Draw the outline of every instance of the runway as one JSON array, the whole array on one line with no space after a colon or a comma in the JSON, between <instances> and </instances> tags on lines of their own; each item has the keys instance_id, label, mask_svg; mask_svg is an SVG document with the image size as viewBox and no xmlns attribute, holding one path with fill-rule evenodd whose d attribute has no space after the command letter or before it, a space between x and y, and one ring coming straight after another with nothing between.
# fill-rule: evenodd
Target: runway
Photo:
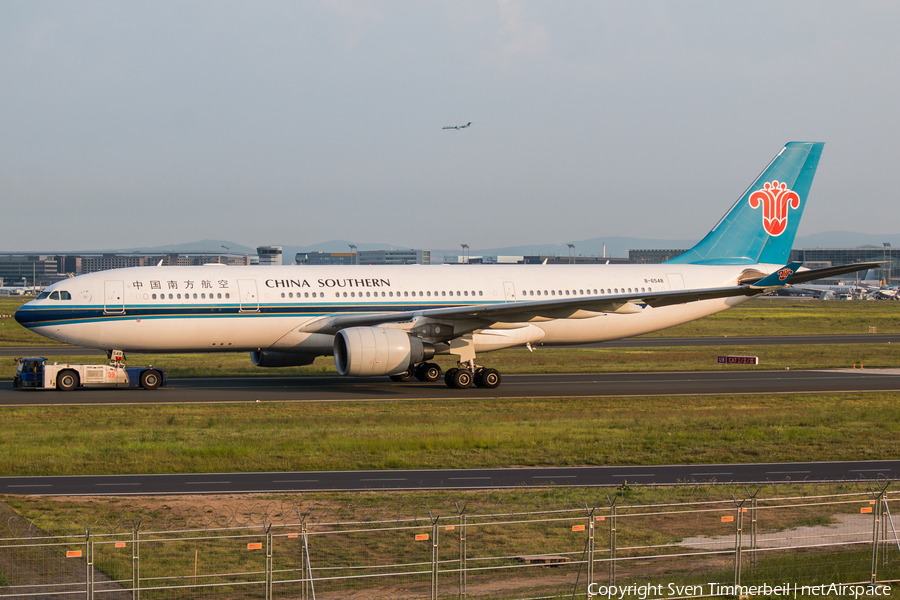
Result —
<instances>
[{"instance_id":1,"label":"runway","mask_svg":"<svg viewBox=\"0 0 900 600\"><path fill-rule=\"evenodd\" d=\"M0 477L0 495L151 495L196 494L273 493L333 491L457 489L461 490L561 486L619 486L625 483L645 485L705 484L717 482L763 483L780 482L819 482L888 479L900 477L900 460L876 461L679 465L472 469L319 472L233 473L56 477Z\"/></svg>"},{"instance_id":2,"label":"runway","mask_svg":"<svg viewBox=\"0 0 900 600\"><path fill-rule=\"evenodd\" d=\"M56 406L142 404L183 404L265 402L378 402L472 400L486 401L510 398L584 398L700 395L733 395L892 392L900 391L900 369L780 370L731 370L722 366L722 370L698 372L660 372L504 375L502 385L496 389L470 388L465 390L451 389L442 382L430 383L417 382L395 383L386 378L298 377L259 377L179 379L170 380L168 387L149 392L141 389L81 389L70 392L23 390L0 388L0 406Z\"/></svg>"},{"instance_id":3,"label":"runway","mask_svg":"<svg viewBox=\"0 0 900 600\"><path fill-rule=\"evenodd\" d=\"M855 334L851 335L808 335L786 336L704 337L676 338L668 337L637 337L618 340L577 345L554 346L560 348L586 348L595 347L618 348L673 347L694 346L733 346L746 345L755 346L788 345L851 344L859 344L900 343L900 334ZM45 346L0 347L0 356L16 357L35 356L106 356L105 352L97 349L74 346L55 345Z\"/></svg>"}]
</instances>

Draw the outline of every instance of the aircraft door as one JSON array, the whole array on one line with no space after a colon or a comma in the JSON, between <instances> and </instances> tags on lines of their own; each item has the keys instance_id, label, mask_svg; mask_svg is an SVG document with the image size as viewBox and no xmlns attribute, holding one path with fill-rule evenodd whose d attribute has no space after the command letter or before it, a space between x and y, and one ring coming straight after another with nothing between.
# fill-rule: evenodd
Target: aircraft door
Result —
<instances>
[{"instance_id":1,"label":"aircraft door","mask_svg":"<svg viewBox=\"0 0 900 600\"><path fill-rule=\"evenodd\" d=\"M238 284L240 300L240 312L259 312L259 304L256 280L244 280L238 280Z\"/></svg>"},{"instance_id":2,"label":"aircraft door","mask_svg":"<svg viewBox=\"0 0 900 600\"><path fill-rule=\"evenodd\" d=\"M516 294L514 284L511 282L504 282L505 296L505 302L512 302L516 300Z\"/></svg>"},{"instance_id":3,"label":"aircraft door","mask_svg":"<svg viewBox=\"0 0 900 600\"><path fill-rule=\"evenodd\" d=\"M104 281L104 314L124 314L124 281Z\"/></svg>"},{"instance_id":4,"label":"aircraft door","mask_svg":"<svg viewBox=\"0 0 900 600\"><path fill-rule=\"evenodd\" d=\"M683 278L681 274L667 274L667 278L669 283L669 290L685 290Z\"/></svg>"}]
</instances>

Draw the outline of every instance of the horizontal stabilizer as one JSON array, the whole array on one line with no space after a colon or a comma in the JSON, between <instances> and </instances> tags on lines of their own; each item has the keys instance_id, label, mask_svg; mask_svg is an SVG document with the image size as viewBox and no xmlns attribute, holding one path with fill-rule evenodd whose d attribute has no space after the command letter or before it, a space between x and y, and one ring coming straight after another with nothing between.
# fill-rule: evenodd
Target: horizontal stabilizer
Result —
<instances>
[{"instance_id":1,"label":"horizontal stabilizer","mask_svg":"<svg viewBox=\"0 0 900 600\"><path fill-rule=\"evenodd\" d=\"M791 282L792 277L796 274L797 270L802 266L802 262L793 262L761 279L750 287L760 288L784 286Z\"/></svg>"},{"instance_id":2,"label":"horizontal stabilizer","mask_svg":"<svg viewBox=\"0 0 900 600\"><path fill-rule=\"evenodd\" d=\"M876 262L856 263L852 264L800 271L793 274L788 283L795 284L804 283L820 279L832 277L874 268L880 268L884 263L880 261ZM773 276L766 277L766 278L743 280L742 284L749 284L755 287L764 287L761 282Z\"/></svg>"}]
</instances>

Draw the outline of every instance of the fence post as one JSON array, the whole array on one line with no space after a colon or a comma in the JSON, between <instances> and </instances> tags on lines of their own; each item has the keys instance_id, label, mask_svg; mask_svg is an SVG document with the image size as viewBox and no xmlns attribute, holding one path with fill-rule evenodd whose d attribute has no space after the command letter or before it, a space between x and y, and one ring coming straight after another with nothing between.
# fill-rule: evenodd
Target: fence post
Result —
<instances>
[{"instance_id":1,"label":"fence post","mask_svg":"<svg viewBox=\"0 0 900 600\"><path fill-rule=\"evenodd\" d=\"M439 517L435 518L432 517L432 548L431 571L431 596L432 600L437 600L438 596L438 578L439 564L438 523Z\"/></svg>"},{"instance_id":2,"label":"fence post","mask_svg":"<svg viewBox=\"0 0 900 600\"><path fill-rule=\"evenodd\" d=\"M881 535L881 522L883 518L882 512L883 510L883 501L884 489L877 494L875 504L873 526L873 534L872 543L873 541L871 568L871 576L870 585L875 586L877 579L877 567L878 553Z\"/></svg>"},{"instance_id":3,"label":"fence post","mask_svg":"<svg viewBox=\"0 0 900 600\"><path fill-rule=\"evenodd\" d=\"M593 582L594 575L595 541L595 524L594 513L596 509L592 509L588 516L589 521L588 528L588 549L587 558L588 558L586 575L587 581L587 589L590 590L590 587Z\"/></svg>"},{"instance_id":4,"label":"fence post","mask_svg":"<svg viewBox=\"0 0 900 600\"><path fill-rule=\"evenodd\" d=\"M466 531L467 527L466 522L466 518L464 514L459 514L459 521L460 530L459 535L459 596L460 600L464 600L467 596L466 558L467 548L466 549L467 540Z\"/></svg>"},{"instance_id":5,"label":"fence post","mask_svg":"<svg viewBox=\"0 0 900 600\"><path fill-rule=\"evenodd\" d=\"M743 510L743 500L739 503L732 497L736 506L735 529L735 551L734 574L734 584L736 589L739 589L741 582L742 553L742 532Z\"/></svg>"},{"instance_id":6,"label":"fence post","mask_svg":"<svg viewBox=\"0 0 900 600\"><path fill-rule=\"evenodd\" d=\"M310 590L313 589L311 567L311 563L309 555L307 537L307 524L304 516L301 522L301 534L303 544L301 550L301 567L302 571L301 588L301 600L309 600L310 596Z\"/></svg>"},{"instance_id":7,"label":"fence post","mask_svg":"<svg viewBox=\"0 0 900 600\"><path fill-rule=\"evenodd\" d=\"M132 596L133 600L139 600L140 596L140 592L139 588L140 584L139 565L139 561L140 557L139 552L139 534L137 520L133 521L132 540Z\"/></svg>"},{"instance_id":8,"label":"fence post","mask_svg":"<svg viewBox=\"0 0 900 600\"><path fill-rule=\"evenodd\" d=\"M271 530L271 524L267 522L264 526L266 537L266 553L265 576L265 600L272 600L273 596L273 542Z\"/></svg>"},{"instance_id":9,"label":"fence post","mask_svg":"<svg viewBox=\"0 0 900 600\"><path fill-rule=\"evenodd\" d=\"M616 555L617 515L617 508L614 500L611 504L610 511L610 548L609 585L614 586L616 582Z\"/></svg>"},{"instance_id":10,"label":"fence post","mask_svg":"<svg viewBox=\"0 0 900 600\"><path fill-rule=\"evenodd\" d=\"M752 549L751 558L751 567L755 569L757 562L757 546L758 542L757 535L758 518L757 511L758 505L757 496L759 489L754 493L751 499L751 551Z\"/></svg>"},{"instance_id":11,"label":"fence post","mask_svg":"<svg viewBox=\"0 0 900 600\"><path fill-rule=\"evenodd\" d=\"M86 591L86 598L89 600L93 600L93 540L91 539L90 530L85 527L85 545Z\"/></svg>"}]
</instances>

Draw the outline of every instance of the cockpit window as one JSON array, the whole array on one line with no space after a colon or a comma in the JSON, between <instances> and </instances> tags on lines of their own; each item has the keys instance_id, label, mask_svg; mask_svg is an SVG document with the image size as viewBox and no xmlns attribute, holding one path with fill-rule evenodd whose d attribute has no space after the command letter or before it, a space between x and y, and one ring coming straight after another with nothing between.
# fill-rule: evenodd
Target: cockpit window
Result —
<instances>
[{"instance_id":1,"label":"cockpit window","mask_svg":"<svg viewBox=\"0 0 900 600\"><path fill-rule=\"evenodd\" d=\"M65 291L60 291L60 299L63 300L71 300L71 296L69 292Z\"/></svg>"},{"instance_id":2,"label":"cockpit window","mask_svg":"<svg viewBox=\"0 0 900 600\"><path fill-rule=\"evenodd\" d=\"M59 300L59 292L57 291L55 291L50 294L49 299L54 300Z\"/></svg>"},{"instance_id":3,"label":"cockpit window","mask_svg":"<svg viewBox=\"0 0 900 600\"><path fill-rule=\"evenodd\" d=\"M46 291L40 294L36 300L40 300L48 298L50 296L50 292L46 292Z\"/></svg>"}]
</instances>

